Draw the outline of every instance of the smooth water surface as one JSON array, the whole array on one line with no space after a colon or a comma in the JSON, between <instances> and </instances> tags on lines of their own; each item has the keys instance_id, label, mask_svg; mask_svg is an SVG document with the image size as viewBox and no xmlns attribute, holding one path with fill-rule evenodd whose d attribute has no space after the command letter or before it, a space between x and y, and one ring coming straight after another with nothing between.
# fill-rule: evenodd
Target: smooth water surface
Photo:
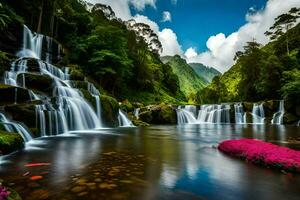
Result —
<instances>
[{"instance_id":1,"label":"smooth water surface","mask_svg":"<svg viewBox=\"0 0 300 200\"><path fill-rule=\"evenodd\" d=\"M6 183L19 192L24 199L63 199L67 200L76 199L194 199L213 199L217 200L240 199L284 199L295 200L300 198L300 175L293 175L256 166L220 153L216 148L217 144L223 140L233 138L255 138L294 148L300 150L300 128L292 126L235 125L231 124L221 125L205 124L201 125L167 126L154 126L146 128L127 128L109 129L83 133L75 133L64 136L43 138L35 141L31 144L27 145L27 149L2 159L0 167L0 176ZM41 166L28 166L28 164L41 163Z\"/></svg>"}]
</instances>

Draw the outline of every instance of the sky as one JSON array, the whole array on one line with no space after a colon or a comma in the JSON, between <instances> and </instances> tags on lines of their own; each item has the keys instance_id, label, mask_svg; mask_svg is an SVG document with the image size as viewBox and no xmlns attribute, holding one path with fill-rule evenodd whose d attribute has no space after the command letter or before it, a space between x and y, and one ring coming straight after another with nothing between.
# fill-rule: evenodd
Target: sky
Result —
<instances>
[{"instance_id":1,"label":"sky","mask_svg":"<svg viewBox=\"0 0 300 200\"><path fill-rule=\"evenodd\" d=\"M163 47L162 56L170 55L172 56L177 54L186 59L189 63L194 62L198 62L208 66L213 67L222 72L227 71L234 63L233 59L236 51L242 50L247 41L255 39L262 44L266 44L269 40L264 34L274 22L274 18L283 13L287 12L293 7L300 7L300 0L87 0L92 3L100 3L110 5L113 9L118 17L123 20L134 19L138 22L147 23L158 35Z\"/></svg>"}]
</instances>

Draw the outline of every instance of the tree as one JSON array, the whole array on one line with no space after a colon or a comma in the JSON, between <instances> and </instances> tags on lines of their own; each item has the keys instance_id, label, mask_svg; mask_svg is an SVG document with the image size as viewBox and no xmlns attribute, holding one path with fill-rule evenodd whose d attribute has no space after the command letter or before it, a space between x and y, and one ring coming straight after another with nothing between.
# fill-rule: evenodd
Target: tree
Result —
<instances>
[{"instance_id":1,"label":"tree","mask_svg":"<svg viewBox=\"0 0 300 200\"><path fill-rule=\"evenodd\" d=\"M270 27L269 31L267 31L266 30L265 35L270 37L271 40L274 40L281 36L283 36L285 32L286 40L286 46L288 56L289 54L289 45L288 30L292 27L293 27L297 20L300 16L300 8L293 7L288 13L286 13L281 15L276 18L275 17L275 22L272 27Z\"/></svg>"},{"instance_id":2,"label":"tree","mask_svg":"<svg viewBox=\"0 0 300 200\"><path fill-rule=\"evenodd\" d=\"M11 21L11 20L9 16L10 15L7 15L5 8L5 6L0 3L0 31L4 30L8 25Z\"/></svg>"}]
</instances>

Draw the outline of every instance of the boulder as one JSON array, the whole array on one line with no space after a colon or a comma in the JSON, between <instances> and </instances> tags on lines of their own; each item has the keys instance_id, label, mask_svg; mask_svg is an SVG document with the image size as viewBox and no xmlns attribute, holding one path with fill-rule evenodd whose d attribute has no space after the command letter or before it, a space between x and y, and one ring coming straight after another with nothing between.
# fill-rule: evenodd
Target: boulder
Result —
<instances>
[{"instance_id":1,"label":"boulder","mask_svg":"<svg viewBox=\"0 0 300 200\"><path fill-rule=\"evenodd\" d=\"M153 117L152 123L155 124L177 124L177 115L176 110L174 110L171 106L163 104L156 106L152 109L152 119Z\"/></svg>"},{"instance_id":2,"label":"boulder","mask_svg":"<svg viewBox=\"0 0 300 200\"><path fill-rule=\"evenodd\" d=\"M0 155L5 155L21 149L24 148L24 143L23 139L19 134L15 133L9 133L4 131L0 131Z\"/></svg>"},{"instance_id":3,"label":"boulder","mask_svg":"<svg viewBox=\"0 0 300 200\"><path fill-rule=\"evenodd\" d=\"M103 95L101 95L100 101L101 99L102 116L102 120L105 124L106 126L111 127L117 127L119 124L118 120L119 110L119 105L117 100L109 96Z\"/></svg>"},{"instance_id":4,"label":"boulder","mask_svg":"<svg viewBox=\"0 0 300 200\"><path fill-rule=\"evenodd\" d=\"M283 119L283 123L286 124L291 124L296 123L299 119L294 115L290 113L284 113Z\"/></svg>"},{"instance_id":5,"label":"boulder","mask_svg":"<svg viewBox=\"0 0 300 200\"><path fill-rule=\"evenodd\" d=\"M245 112L252 112L253 107L253 103L247 102L243 102L243 107Z\"/></svg>"},{"instance_id":6,"label":"boulder","mask_svg":"<svg viewBox=\"0 0 300 200\"><path fill-rule=\"evenodd\" d=\"M148 123L152 123L153 118L152 117L152 112L150 111L143 111L145 112L141 112L139 115L139 119L143 121L144 122Z\"/></svg>"}]
</instances>

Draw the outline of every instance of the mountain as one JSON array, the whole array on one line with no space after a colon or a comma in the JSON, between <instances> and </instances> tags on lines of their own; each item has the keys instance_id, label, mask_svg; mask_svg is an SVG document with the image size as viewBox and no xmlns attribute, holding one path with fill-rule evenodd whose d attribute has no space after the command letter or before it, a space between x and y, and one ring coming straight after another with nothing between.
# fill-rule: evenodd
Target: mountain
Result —
<instances>
[{"instance_id":1,"label":"mountain","mask_svg":"<svg viewBox=\"0 0 300 200\"><path fill-rule=\"evenodd\" d=\"M221 73L215 69L211 67L208 67L200 63L189 63L189 64L199 76L206 80L208 83L212 82L212 79L216 76L222 75L221 74Z\"/></svg>"},{"instance_id":2,"label":"mountain","mask_svg":"<svg viewBox=\"0 0 300 200\"><path fill-rule=\"evenodd\" d=\"M198 91L202 89L208 84L207 80L202 77L198 76L198 75L189 64L187 64L186 60L182 59L180 56L176 55L177 56L166 56L161 58L162 62L166 64L171 66L173 73L177 75L179 80L180 89L189 100L193 100L193 98Z\"/></svg>"}]
</instances>

